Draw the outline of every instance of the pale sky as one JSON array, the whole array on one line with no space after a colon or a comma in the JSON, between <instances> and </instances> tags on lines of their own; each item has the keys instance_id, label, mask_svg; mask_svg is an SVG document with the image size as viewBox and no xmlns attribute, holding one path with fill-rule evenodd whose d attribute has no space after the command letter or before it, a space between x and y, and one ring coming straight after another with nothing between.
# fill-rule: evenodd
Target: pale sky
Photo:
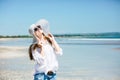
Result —
<instances>
[{"instance_id":1,"label":"pale sky","mask_svg":"<svg viewBox=\"0 0 120 80\"><path fill-rule=\"evenodd\" d=\"M36 23L38 20L43 18L48 20L50 24L50 29L51 33L55 34L72 33L89 33L112 32L120 32L120 0L0 0L0 35L28 35L28 28L29 28L31 24Z\"/></svg>"}]
</instances>

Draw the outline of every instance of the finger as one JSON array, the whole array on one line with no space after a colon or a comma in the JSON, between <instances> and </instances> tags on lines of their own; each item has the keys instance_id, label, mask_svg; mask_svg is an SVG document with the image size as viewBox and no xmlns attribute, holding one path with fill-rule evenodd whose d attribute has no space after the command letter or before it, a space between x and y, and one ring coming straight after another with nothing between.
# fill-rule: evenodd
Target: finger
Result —
<instances>
[{"instance_id":1,"label":"finger","mask_svg":"<svg viewBox=\"0 0 120 80\"><path fill-rule=\"evenodd\" d=\"M50 37L52 37L52 35L50 34L47 35Z\"/></svg>"}]
</instances>

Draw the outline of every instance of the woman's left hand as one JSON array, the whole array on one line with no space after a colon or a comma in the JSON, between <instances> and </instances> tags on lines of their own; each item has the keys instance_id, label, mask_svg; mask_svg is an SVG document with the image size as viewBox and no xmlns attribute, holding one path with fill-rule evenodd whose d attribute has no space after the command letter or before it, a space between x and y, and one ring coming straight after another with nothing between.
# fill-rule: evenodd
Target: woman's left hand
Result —
<instances>
[{"instance_id":1,"label":"woman's left hand","mask_svg":"<svg viewBox=\"0 0 120 80\"><path fill-rule=\"evenodd\" d=\"M54 36L52 34L48 34L48 38L49 37L51 41L54 41Z\"/></svg>"}]
</instances>

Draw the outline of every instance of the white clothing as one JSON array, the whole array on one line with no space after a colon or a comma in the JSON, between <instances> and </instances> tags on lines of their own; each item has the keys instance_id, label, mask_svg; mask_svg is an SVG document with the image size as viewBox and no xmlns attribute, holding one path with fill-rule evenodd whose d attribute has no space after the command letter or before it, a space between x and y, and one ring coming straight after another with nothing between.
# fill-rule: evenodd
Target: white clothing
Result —
<instances>
[{"instance_id":1,"label":"white clothing","mask_svg":"<svg viewBox=\"0 0 120 80\"><path fill-rule=\"evenodd\" d=\"M54 48L49 44L43 44L43 46L42 47L44 48L42 48L43 52L44 56L42 56L40 52L41 52L41 49L39 48L34 49L36 50L32 50L32 54L35 61L36 62L35 67L35 74L38 73L42 73L42 72L46 74L47 74L48 71L51 71L56 72L58 69L58 62L56 56L57 58L56 54L62 55L63 53L62 54L62 49L58 52L56 52Z\"/></svg>"}]
</instances>

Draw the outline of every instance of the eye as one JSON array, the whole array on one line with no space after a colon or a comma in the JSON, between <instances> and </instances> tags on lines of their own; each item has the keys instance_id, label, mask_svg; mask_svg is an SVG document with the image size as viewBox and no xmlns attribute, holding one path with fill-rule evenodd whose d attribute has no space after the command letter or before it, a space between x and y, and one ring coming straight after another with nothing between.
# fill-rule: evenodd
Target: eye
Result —
<instances>
[{"instance_id":1,"label":"eye","mask_svg":"<svg viewBox=\"0 0 120 80\"><path fill-rule=\"evenodd\" d=\"M35 28L34 27L34 31L37 31L39 29Z\"/></svg>"},{"instance_id":2,"label":"eye","mask_svg":"<svg viewBox=\"0 0 120 80\"><path fill-rule=\"evenodd\" d=\"M42 29L40 25L36 27L38 27L38 28Z\"/></svg>"}]
</instances>

